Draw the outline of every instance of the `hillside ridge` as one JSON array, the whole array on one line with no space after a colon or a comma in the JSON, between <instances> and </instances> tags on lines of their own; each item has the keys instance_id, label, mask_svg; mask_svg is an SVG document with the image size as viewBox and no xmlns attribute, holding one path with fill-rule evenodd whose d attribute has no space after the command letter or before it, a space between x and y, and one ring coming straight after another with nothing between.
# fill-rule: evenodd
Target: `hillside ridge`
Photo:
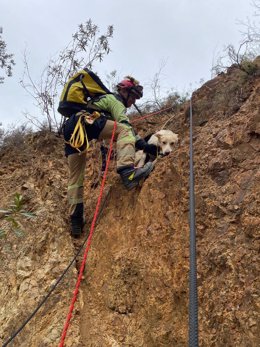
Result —
<instances>
[{"instance_id":1,"label":"hillside ridge","mask_svg":"<svg viewBox=\"0 0 260 347\"><path fill-rule=\"evenodd\" d=\"M188 286L189 254L188 187L189 165L188 102L177 113L170 112L136 123L135 128L142 136L157 130L168 120L167 128L179 134L180 144L172 154L159 160L154 170L141 187L129 192L125 191L115 170L114 160L110 166L105 191L107 199L95 231L83 281L65 346L76 347L130 347L186 346L188 339ZM260 73L251 76L232 66L228 71L207 82L193 94L194 132L194 159L196 206L200 346L231 346L252 347L259 346L257 302L259 283L258 255L259 239L259 195ZM21 146L0 149L0 187L1 209L9 206L16 192L24 196L24 208L36 214L36 218L30 220L20 219L22 234L19 238L10 228L9 223L0 214L0 228L7 230L7 237L0 239L1 258L0 285L0 342L4 342L24 321L55 282L81 245L86 234L79 240L73 240L69 233L66 196L68 170L63 151L63 139L54 134L42 132L27 136ZM57 347L77 277L80 258L43 307L13 342L13 346ZM93 143L88 154L85 182L86 220L89 229L99 192L101 162L98 143Z\"/></svg>"}]
</instances>

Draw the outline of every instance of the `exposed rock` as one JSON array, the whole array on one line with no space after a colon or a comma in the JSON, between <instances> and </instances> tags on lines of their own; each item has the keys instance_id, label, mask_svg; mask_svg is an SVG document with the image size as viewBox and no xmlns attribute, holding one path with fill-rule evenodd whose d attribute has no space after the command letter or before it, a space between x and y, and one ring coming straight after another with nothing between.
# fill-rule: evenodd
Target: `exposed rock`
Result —
<instances>
[{"instance_id":1,"label":"exposed rock","mask_svg":"<svg viewBox=\"0 0 260 347\"><path fill-rule=\"evenodd\" d=\"M155 169L141 187L129 192L124 190L115 171L115 163L111 162L105 192L106 200L95 231L78 299L66 340L66 346L81 347L169 347L188 346L189 205L188 196L189 174L189 156L188 121L187 108L176 115L165 114L156 118L154 122L143 121L135 126L144 135L157 130L170 119L167 127L178 133L181 139L180 146L169 156L158 160ZM200 346L251 347L260 345L257 300L259 296L259 202L260 190L259 156L260 82L258 73L249 76L235 66L203 85L193 96L194 118L194 155L195 177ZM36 219L19 219L22 235L18 238L1 214L0 227L8 231L6 237L0 240L0 258L1 262L0 279L0 341L4 342L24 321L52 287L83 242L83 238L75 241L69 236L66 196L67 172L66 160L63 156L62 138L42 133L32 135L25 141L26 145L18 154L15 148L1 151L0 188L1 207L8 207L17 191L24 196L25 209L36 214ZM12 345L22 347L34 346L41 347L58 345L77 277L80 259L76 263L36 315L15 339ZM87 164L85 189L87 230L91 223L99 191L99 147L93 143Z\"/></svg>"}]
</instances>

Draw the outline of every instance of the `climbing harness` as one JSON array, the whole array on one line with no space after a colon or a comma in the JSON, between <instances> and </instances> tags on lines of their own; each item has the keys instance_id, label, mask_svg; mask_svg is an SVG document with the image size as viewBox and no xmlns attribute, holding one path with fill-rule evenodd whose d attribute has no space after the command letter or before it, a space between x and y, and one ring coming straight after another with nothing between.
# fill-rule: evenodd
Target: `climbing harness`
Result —
<instances>
[{"instance_id":1,"label":"climbing harness","mask_svg":"<svg viewBox=\"0 0 260 347\"><path fill-rule=\"evenodd\" d=\"M64 141L72 147L82 153L88 151L89 147L89 143L87 134L86 125L89 124L93 124L93 123L96 119L100 117L100 113L96 111L92 113L86 112L87 111L82 111L75 114L78 118L77 122L74 128L74 130L71 136L69 141ZM85 145L84 151L80 149L84 146Z\"/></svg>"},{"instance_id":2,"label":"climbing harness","mask_svg":"<svg viewBox=\"0 0 260 347\"><path fill-rule=\"evenodd\" d=\"M198 347L198 305L197 282L197 273L196 250L196 238L195 215L195 205L194 182L193 155L193 134L192 103L192 97L191 95L190 104L190 145L189 149L190 155L189 165L190 169L189 184L189 202L190 224L190 261L189 284L189 347Z\"/></svg>"}]
</instances>

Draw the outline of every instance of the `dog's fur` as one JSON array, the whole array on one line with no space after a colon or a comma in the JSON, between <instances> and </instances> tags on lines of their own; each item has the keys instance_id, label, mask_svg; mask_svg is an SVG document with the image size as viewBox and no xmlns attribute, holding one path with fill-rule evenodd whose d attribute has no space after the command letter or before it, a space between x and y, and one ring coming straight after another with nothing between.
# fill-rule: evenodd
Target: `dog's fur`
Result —
<instances>
[{"instance_id":1,"label":"dog's fur","mask_svg":"<svg viewBox=\"0 0 260 347\"><path fill-rule=\"evenodd\" d=\"M149 139L146 138L147 143L156 145L159 149L159 153L158 154L162 156L170 154L173 151L174 147L178 142L178 134L174 133L170 130L167 130L163 129L150 136ZM136 152L135 159L135 166L138 167L142 167L147 160L147 155L141 150L140 150ZM150 159L154 159L156 158L152 158Z\"/></svg>"}]
</instances>

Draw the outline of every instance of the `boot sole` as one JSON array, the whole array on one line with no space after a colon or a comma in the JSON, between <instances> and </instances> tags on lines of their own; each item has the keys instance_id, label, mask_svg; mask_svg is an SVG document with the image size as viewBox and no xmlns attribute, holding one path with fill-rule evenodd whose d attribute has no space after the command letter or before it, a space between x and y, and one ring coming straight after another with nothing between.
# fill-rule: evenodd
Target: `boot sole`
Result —
<instances>
[{"instance_id":1,"label":"boot sole","mask_svg":"<svg viewBox=\"0 0 260 347\"><path fill-rule=\"evenodd\" d=\"M144 179L148 177L151 172L154 168L154 166L151 166L149 170L147 171L145 175L140 177L140 179L134 181L127 185L125 185L125 188L128 190L130 190L134 188L139 185L139 182Z\"/></svg>"}]
</instances>

